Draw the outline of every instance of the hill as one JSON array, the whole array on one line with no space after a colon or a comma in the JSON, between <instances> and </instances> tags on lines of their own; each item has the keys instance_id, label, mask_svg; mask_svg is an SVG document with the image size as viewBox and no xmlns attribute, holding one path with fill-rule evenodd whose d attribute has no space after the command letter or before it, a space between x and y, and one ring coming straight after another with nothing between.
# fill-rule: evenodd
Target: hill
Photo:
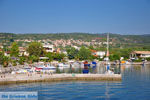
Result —
<instances>
[{"instance_id":1,"label":"hill","mask_svg":"<svg viewBox=\"0 0 150 100\"><path fill-rule=\"evenodd\" d=\"M62 39L66 40L70 39L77 40L81 40L87 42L89 42L93 40L99 42L106 42L106 40L107 34L105 33L94 34L88 33L51 33L43 34L39 33L35 34L22 34L6 33L0 33L0 43L8 41L6 42L13 42L13 41L18 39L22 40L26 39L35 40L44 40L48 39L53 40L58 40ZM139 46L145 47L147 48L150 44L150 35L126 35L114 34L110 33L110 43L111 41L114 45L111 46L114 47L141 47Z\"/></svg>"}]
</instances>

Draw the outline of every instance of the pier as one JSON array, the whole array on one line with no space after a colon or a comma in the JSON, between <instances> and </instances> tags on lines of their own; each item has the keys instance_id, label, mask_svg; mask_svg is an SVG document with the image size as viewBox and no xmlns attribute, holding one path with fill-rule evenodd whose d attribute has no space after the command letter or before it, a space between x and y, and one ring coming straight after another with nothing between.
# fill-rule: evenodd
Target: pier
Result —
<instances>
[{"instance_id":1,"label":"pier","mask_svg":"<svg viewBox=\"0 0 150 100\"><path fill-rule=\"evenodd\" d=\"M62 73L64 74L33 74L29 75L25 74L19 74L15 75L17 74L12 75L12 74L5 75L5 77L1 77L0 80L0 85L14 84L21 83L27 83L42 82L50 82L65 81L78 81L76 80L83 81L121 81L122 79L121 74L68 74Z\"/></svg>"}]
</instances>

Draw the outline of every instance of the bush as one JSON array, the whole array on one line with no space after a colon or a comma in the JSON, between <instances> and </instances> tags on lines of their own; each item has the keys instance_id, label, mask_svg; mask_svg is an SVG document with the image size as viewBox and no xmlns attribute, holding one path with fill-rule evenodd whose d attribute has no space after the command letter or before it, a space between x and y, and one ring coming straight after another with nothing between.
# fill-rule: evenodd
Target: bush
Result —
<instances>
[{"instance_id":1,"label":"bush","mask_svg":"<svg viewBox=\"0 0 150 100\"><path fill-rule=\"evenodd\" d=\"M25 59L26 61L25 57L20 57L19 62L19 64L24 65Z\"/></svg>"},{"instance_id":2,"label":"bush","mask_svg":"<svg viewBox=\"0 0 150 100\"><path fill-rule=\"evenodd\" d=\"M34 62L38 62L39 58L40 57L36 56L32 55L33 56L29 56L28 59L28 63L30 63L30 64Z\"/></svg>"},{"instance_id":3,"label":"bush","mask_svg":"<svg viewBox=\"0 0 150 100\"><path fill-rule=\"evenodd\" d=\"M142 62L142 60L140 59L138 59L133 62Z\"/></svg>"},{"instance_id":4,"label":"bush","mask_svg":"<svg viewBox=\"0 0 150 100\"><path fill-rule=\"evenodd\" d=\"M120 55L114 54L115 55L110 55L109 57L110 61L120 60Z\"/></svg>"},{"instance_id":5,"label":"bush","mask_svg":"<svg viewBox=\"0 0 150 100\"><path fill-rule=\"evenodd\" d=\"M14 60L12 65L15 66L17 65L17 62L15 61Z\"/></svg>"},{"instance_id":6,"label":"bush","mask_svg":"<svg viewBox=\"0 0 150 100\"><path fill-rule=\"evenodd\" d=\"M148 61L150 61L150 57L149 57L145 59Z\"/></svg>"},{"instance_id":7,"label":"bush","mask_svg":"<svg viewBox=\"0 0 150 100\"><path fill-rule=\"evenodd\" d=\"M99 61L103 61L103 58L98 58Z\"/></svg>"}]
</instances>

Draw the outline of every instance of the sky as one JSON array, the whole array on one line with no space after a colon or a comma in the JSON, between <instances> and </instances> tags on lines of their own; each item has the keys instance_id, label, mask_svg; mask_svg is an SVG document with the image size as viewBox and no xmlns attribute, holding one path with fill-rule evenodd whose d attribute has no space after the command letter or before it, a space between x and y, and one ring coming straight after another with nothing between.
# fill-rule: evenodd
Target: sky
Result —
<instances>
[{"instance_id":1,"label":"sky","mask_svg":"<svg viewBox=\"0 0 150 100\"><path fill-rule=\"evenodd\" d=\"M64 32L62 33L77 32L100 33L111 32L109 33L128 34L150 34L150 0L0 0L0 32L23 33L57 33Z\"/></svg>"}]
</instances>

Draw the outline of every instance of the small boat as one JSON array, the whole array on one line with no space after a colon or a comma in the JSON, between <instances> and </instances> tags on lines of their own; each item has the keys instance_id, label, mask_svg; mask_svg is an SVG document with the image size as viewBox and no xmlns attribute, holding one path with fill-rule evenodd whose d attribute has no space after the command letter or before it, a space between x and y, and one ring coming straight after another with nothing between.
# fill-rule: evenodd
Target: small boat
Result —
<instances>
[{"instance_id":1,"label":"small boat","mask_svg":"<svg viewBox=\"0 0 150 100\"><path fill-rule=\"evenodd\" d=\"M35 71L39 72L43 72L46 73L44 72L49 73L55 73L56 71L56 67L52 66L49 64L45 64L43 65L37 65L39 66L35 67Z\"/></svg>"},{"instance_id":2,"label":"small boat","mask_svg":"<svg viewBox=\"0 0 150 100\"><path fill-rule=\"evenodd\" d=\"M89 65L87 61L85 61L84 64L84 69L82 70L83 74L88 74L89 73L90 63Z\"/></svg>"},{"instance_id":3,"label":"small boat","mask_svg":"<svg viewBox=\"0 0 150 100\"><path fill-rule=\"evenodd\" d=\"M109 70L104 73L106 74L114 74L114 72L110 70Z\"/></svg>"},{"instance_id":4,"label":"small boat","mask_svg":"<svg viewBox=\"0 0 150 100\"><path fill-rule=\"evenodd\" d=\"M92 69L95 69L97 65L97 63L93 61L91 65Z\"/></svg>"},{"instance_id":5,"label":"small boat","mask_svg":"<svg viewBox=\"0 0 150 100\"><path fill-rule=\"evenodd\" d=\"M127 65L131 65L131 62L127 61L124 63Z\"/></svg>"},{"instance_id":6,"label":"small boat","mask_svg":"<svg viewBox=\"0 0 150 100\"><path fill-rule=\"evenodd\" d=\"M61 63L59 64L58 65L59 70L69 69L70 67L70 65L69 64Z\"/></svg>"}]
</instances>

